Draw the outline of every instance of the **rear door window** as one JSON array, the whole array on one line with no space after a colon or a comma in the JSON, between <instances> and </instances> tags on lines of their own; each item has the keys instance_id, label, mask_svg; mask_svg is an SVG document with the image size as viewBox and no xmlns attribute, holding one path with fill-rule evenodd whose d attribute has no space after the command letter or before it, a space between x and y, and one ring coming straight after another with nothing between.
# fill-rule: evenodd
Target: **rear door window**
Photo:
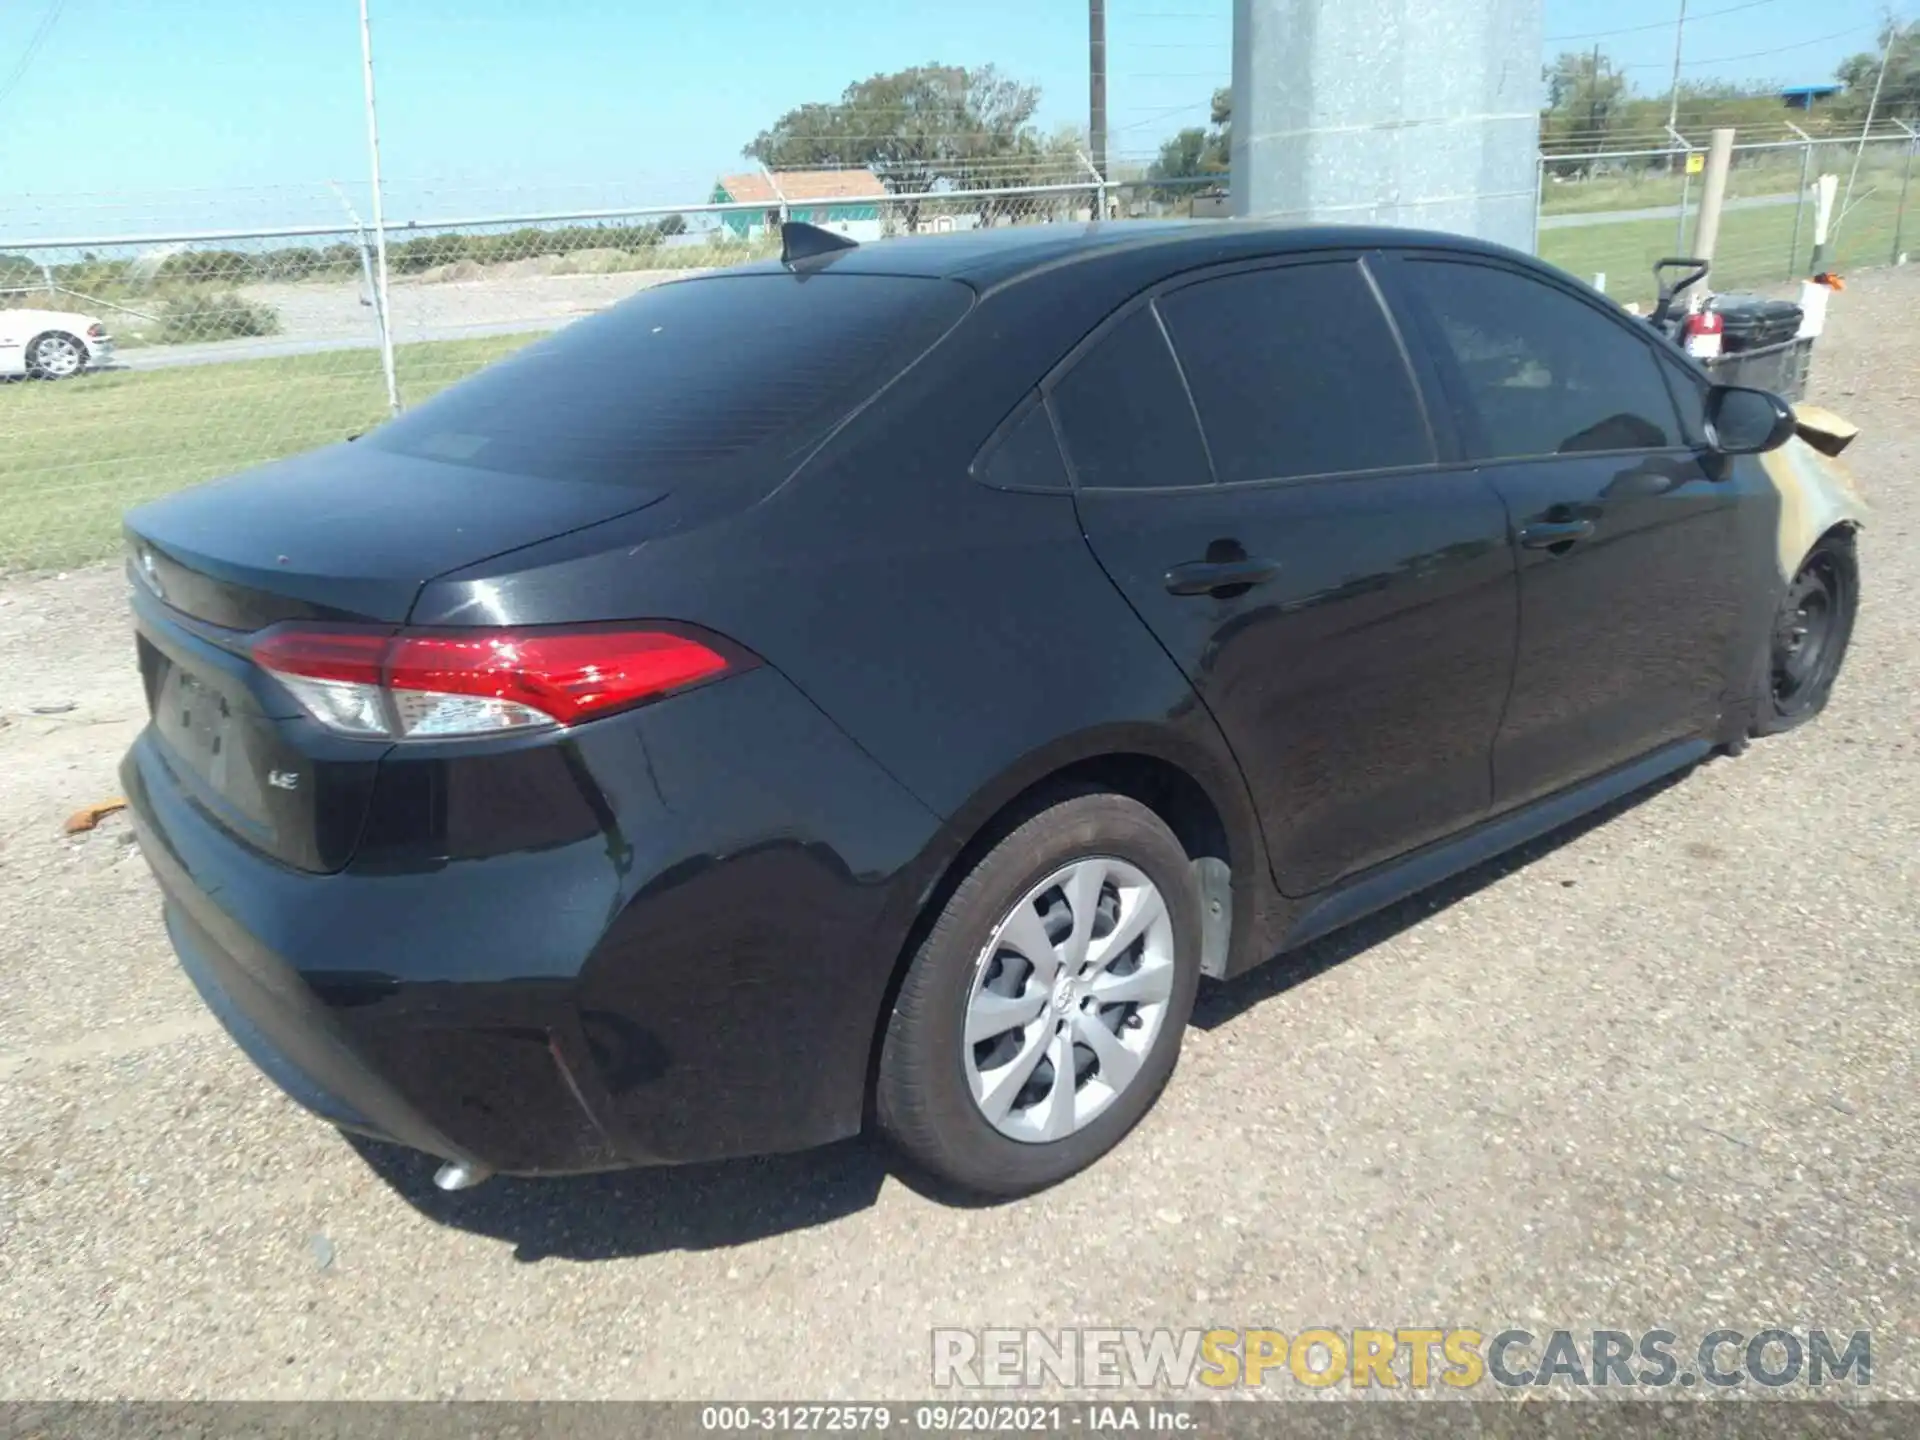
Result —
<instances>
[{"instance_id":1,"label":"rear door window","mask_svg":"<svg viewBox=\"0 0 1920 1440\"><path fill-rule=\"evenodd\" d=\"M1130 314L1093 345L1051 389L1050 399L1077 484L1087 488L1135 488L1206 485L1213 480L1208 458L1181 374L1152 308L1143 306Z\"/></svg>"},{"instance_id":2,"label":"rear door window","mask_svg":"<svg viewBox=\"0 0 1920 1440\"><path fill-rule=\"evenodd\" d=\"M473 376L373 431L362 442L411 456L521 475L653 486L713 474L723 466L795 459L924 352L969 310L974 292L957 282L916 277L767 274L700 279L651 287L604 314L584 319Z\"/></svg>"},{"instance_id":3,"label":"rear door window","mask_svg":"<svg viewBox=\"0 0 1920 1440\"><path fill-rule=\"evenodd\" d=\"M1463 395L1475 458L1484 460L1668 448L1680 444L1681 422L1651 346L1627 326L1547 282L1502 268L1472 263L1419 260L1405 267L1429 313L1446 361L1450 359Z\"/></svg>"},{"instance_id":4,"label":"rear door window","mask_svg":"<svg viewBox=\"0 0 1920 1440\"><path fill-rule=\"evenodd\" d=\"M1014 420L975 463L972 474L983 483L996 488L1015 490L1059 490L1069 488L1064 464L1047 406L1035 396L1022 416Z\"/></svg>"},{"instance_id":5,"label":"rear door window","mask_svg":"<svg viewBox=\"0 0 1920 1440\"><path fill-rule=\"evenodd\" d=\"M1356 261L1332 261L1234 273L1183 288L1157 300L1187 379L1219 480L1225 483L1428 465L1436 454L1417 391L1395 335L1367 279Z\"/></svg>"}]
</instances>

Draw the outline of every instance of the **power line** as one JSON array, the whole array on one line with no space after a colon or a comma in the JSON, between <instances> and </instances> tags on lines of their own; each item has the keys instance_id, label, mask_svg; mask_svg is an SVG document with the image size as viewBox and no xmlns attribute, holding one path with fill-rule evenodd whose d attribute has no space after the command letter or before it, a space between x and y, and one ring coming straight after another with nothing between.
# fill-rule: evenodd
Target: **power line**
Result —
<instances>
[{"instance_id":1,"label":"power line","mask_svg":"<svg viewBox=\"0 0 1920 1440\"><path fill-rule=\"evenodd\" d=\"M1142 118L1114 128L1118 130L1130 130L1152 124L1163 123L1168 117L1180 114L1210 110L1211 100L1197 100L1192 102L1161 108L1148 113Z\"/></svg>"},{"instance_id":2,"label":"power line","mask_svg":"<svg viewBox=\"0 0 1920 1440\"><path fill-rule=\"evenodd\" d=\"M1874 29L1875 25L1857 25L1788 45L1753 52L1685 60L1681 68L1690 68L1763 58L1799 50ZM1617 67L1621 69L1662 68L1661 62L1645 62Z\"/></svg>"},{"instance_id":3,"label":"power line","mask_svg":"<svg viewBox=\"0 0 1920 1440\"><path fill-rule=\"evenodd\" d=\"M50 35L64 8L66 0L51 0L19 60L4 82L0 82L0 105L7 100Z\"/></svg>"},{"instance_id":4,"label":"power line","mask_svg":"<svg viewBox=\"0 0 1920 1440\"><path fill-rule=\"evenodd\" d=\"M1648 31L1672 29L1674 22L1669 20L1612 29L1567 34L1543 37L1543 43L1557 43L1574 40L1587 40ZM1687 23L1691 23L1754 8L1760 5L1775 3L1775 0L1743 0L1740 3L1691 16Z\"/></svg>"}]
</instances>

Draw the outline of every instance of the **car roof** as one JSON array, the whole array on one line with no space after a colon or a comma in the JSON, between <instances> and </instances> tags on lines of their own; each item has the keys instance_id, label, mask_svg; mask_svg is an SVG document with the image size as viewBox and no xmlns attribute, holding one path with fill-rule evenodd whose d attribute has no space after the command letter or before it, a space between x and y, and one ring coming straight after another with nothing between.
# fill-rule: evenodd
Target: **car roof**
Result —
<instances>
[{"instance_id":1,"label":"car roof","mask_svg":"<svg viewBox=\"0 0 1920 1440\"><path fill-rule=\"evenodd\" d=\"M1265 255L1319 250L1394 247L1437 248L1526 259L1502 247L1459 235L1384 226L1315 225L1252 220L1133 220L1116 222L1049 223L898 237L865 243L801 263L805 271L921 277L962 281L984 291L1025 278L1040 271L1128 251L1171 272L1197 265ZM739 268L746 272L787 273L781 261L767 260Z\"/></svg>"}]
</instances>

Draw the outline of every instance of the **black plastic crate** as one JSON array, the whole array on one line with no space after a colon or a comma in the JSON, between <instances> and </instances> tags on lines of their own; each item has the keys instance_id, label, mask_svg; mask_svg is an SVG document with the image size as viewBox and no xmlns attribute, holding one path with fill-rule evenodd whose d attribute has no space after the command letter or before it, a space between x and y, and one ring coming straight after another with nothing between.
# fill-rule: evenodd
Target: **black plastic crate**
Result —
<instances>
[{"instance_id":1,"label":"black plastic crate","mask_svg":"<svg viewBox=\"0 0 1920 1440\"><path fill-rule=\"evenodd\" d=\"M1719 383L1748 386L1771 391L1794 403L1805 398L1811 365L1813 337L1802 337L1758 348L1731 352L1703 362L1709 374Z\"/></svg>"}]
</instances>

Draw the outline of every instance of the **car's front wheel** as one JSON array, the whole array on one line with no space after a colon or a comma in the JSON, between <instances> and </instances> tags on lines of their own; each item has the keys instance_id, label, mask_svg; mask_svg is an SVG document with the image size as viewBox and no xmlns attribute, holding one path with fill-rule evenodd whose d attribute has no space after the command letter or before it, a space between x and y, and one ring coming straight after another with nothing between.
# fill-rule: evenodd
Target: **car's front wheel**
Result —
<instances>
[{"instance_id":1,"label":"car's front wheel","mask_svg":"<svg viewBox=\"0 0 1920 1440\"><path fill-rule=\"evenodd\" d=\"M77 375L85 369L88 356L86 345L76 337L62 332L49 332L39 336L30 344L26 353L28 373L37 379L63 379Z\"/></svg>"},{"instance_id":2,"label":"car's front wheel","mask_svg":"<svg viewBox=\"0 0 1920 1440\"><path fill-rule=\"evenodd\" d=\"M1089 1165L1120 1141L1156 1100L1174 1066L1199 979L1200 906L1188 859L1177 838L1149 808L1120 795L1097 792L1064 799L1024 820L978 860L950 897L909 964L883 1041L875 1094L879 1124L897 1145L934 1175L974 1192L1011 1197L1046 1187Z\"/></svg>"},{"instance_id":3,"label":"car's front wheel","mask_svg":"<svg viewBox=\"0 0 1920 1440\"><path fill-rule=\"evenodd\" d=\"M1761 695L1756 733L1764 735L1786 731L1816 716L1825 706L1846 656L1857 612L1859 581L1855 548L1850 534L1840 531L1821 539L1807 556L1782 597L1771 633L1765 694Z\"/></svg>"}]
</instances>

